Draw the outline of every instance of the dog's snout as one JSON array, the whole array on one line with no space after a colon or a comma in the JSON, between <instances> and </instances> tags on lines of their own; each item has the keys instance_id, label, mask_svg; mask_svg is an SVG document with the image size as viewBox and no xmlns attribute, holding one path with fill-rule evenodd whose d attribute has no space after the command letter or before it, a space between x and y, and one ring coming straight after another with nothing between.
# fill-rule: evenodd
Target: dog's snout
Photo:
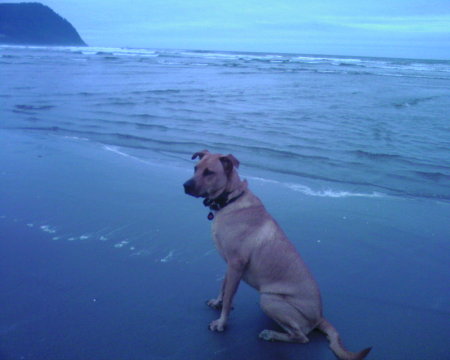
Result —
<instances>
[{"instance_id":1,"label":"dog's snout","mask_svg":"<svg viewBox=\"0 0 450 360\"><path fill-rule=\"evenodd\" d=\"M186 194L192 195L194 194L195 186L195 181L192 179L190 179L183 184L184 188Z\"/></svg>"}]
</instances>

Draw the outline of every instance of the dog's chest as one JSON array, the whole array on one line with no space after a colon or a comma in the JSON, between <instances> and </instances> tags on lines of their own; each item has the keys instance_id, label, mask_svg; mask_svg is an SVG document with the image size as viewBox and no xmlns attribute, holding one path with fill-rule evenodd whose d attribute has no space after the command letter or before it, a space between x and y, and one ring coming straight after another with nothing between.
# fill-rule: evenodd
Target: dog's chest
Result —
<instances>
[{"instance_id":1,"label":"dog's chest","mask_svg":"<svg viewBox=\"0 0 450 360\"><path fill-rule=\"evenodd\" d=\"M212 238L219 253L226 262L228 263L234 259L246 260L248 253L248 246L245 235L242 230L242 223L230 223L226 221L222 222L215 222L212 227Z\"/></svg>"},{"instance_id":2,"label":"dog's chest","mask_svg":"<svg viewBox=\"0 0 450 360\"><path fill-rule=\"evenodd\" d=\"M239 250L236 247L238 242L236 241L240 237L233 231L233 227L229 227L231 225L216 218L216 220L212 225L212 237L216 247L219 253L224 259L228 264L228 259L231 254L235 253Z\"/></svg>"},{"instance_id":3,"label":"dog's chest","mask_svg":"<svg viewBox=\"0 0 450 360\"><path fill-rule=\"evenodd\" d=\"M226 250L226 240L219 234L221 234L220 229L220 224L218 224L216 220L212 225L212 238L218 251L222 257L226 260L225 253L226 253L225 248Z\"/></svg>"}]
</instances>

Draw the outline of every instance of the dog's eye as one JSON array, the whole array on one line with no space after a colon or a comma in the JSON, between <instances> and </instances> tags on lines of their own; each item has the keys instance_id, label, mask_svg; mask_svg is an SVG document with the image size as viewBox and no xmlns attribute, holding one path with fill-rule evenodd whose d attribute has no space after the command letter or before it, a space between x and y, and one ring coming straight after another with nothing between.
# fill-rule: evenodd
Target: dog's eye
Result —
<instances>
[{"instance_id":1,"label":"dog's eye","mask_svg":"<svg viewBox=\"0 0 450 360\"><path fill-rule=\"evenodd\" d=\"M215 173L207 168L203 171L203 176L207 176L212 175Z\"/></svg>"}]
</instances>

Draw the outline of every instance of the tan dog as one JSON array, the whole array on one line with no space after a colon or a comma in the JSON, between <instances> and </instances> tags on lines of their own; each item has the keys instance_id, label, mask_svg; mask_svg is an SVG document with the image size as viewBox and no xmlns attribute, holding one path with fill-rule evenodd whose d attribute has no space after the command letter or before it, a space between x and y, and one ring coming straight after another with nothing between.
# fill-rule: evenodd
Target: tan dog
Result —
<instances>
[{"instance_id":1,"label":"tan dog","mask_svg":"<svg viewBox=\"0 0 450 360\"><path fill-rule=\"evenodd\" d=\"M331 348L339 359L362 359L370 352L370 347L358 353L353 353L346 350L341 343L339 335L335 328L323 317L320 293L317 284L293 245L273 218L268 214L261 201L247 188L247 182L240 179L236 169L240 162L232 155L212 154L205 150L194 154L191 159L200 158L200 162L195 167L195 175L184 184L185 192L192 196L205 198L204 204L213 210L207 218L213 219L212 232L216 247L227 264L227 270L219 296L206 302L210 307L222 310L219 319L211 322L209 328L213 331L223 331L227 322L232 305L232 301L239 284L242 279L260 292L260 303L263 310L267 315L280 325L285 332L279 332L271 330L263 330L258 336L265 340L305 343L309 341L307 334L316 328L326 334Z\"/></svg>"}]
</instances>

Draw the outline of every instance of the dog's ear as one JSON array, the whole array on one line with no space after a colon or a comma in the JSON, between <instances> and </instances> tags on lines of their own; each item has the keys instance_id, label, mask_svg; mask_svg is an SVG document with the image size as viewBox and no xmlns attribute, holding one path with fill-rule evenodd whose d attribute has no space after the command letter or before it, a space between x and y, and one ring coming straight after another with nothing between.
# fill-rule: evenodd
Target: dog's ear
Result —
<instances>
[{"instance_id":1,"label":"dog's ear","mask_svg":"<svg viewBox=\"0 0 450 360\"><path fill-rule=\"evenodd\" d=\"M233 169L233 167L238 168L240 163L239 162L232 154L228 154L230 155L220 157L219 159L221 162L228 177L228 175L230 175Z\"/></svg>"},{"instance_id":2,"label":"dog's ear","mask_svg":"<svg viewBox=\"0 0 450 360\"><path fill-rule=\"evenodd\" d=\"M201 160L205 155L209 153L209 151L205 149L205 150L200 151L193 154L192 156L192 160L196 159L197 157Z\"/></svg>"}]
</instances>

